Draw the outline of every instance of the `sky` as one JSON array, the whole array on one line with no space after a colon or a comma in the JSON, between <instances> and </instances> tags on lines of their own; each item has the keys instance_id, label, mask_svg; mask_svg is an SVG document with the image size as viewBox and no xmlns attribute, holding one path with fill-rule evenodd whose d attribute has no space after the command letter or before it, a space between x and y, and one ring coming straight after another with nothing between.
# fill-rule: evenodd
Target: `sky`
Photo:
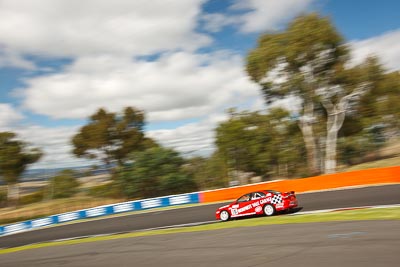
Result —
<instances>
[{"instance_id":1,"label":"sky","mask_svg":"<svg viewBox=\"0 0 400 267\"><path fill-rule=\"evenodd\" d=\"M352 61L359 62L370 54L377 55L388 70L400 70L400 1L394 0L373 1L369 0L136 0L0 0L0 131L11 131L18 134L18 138L42 149L46 155L30 168L66 168L91 164L87 160L75 158L71 153L70 139L88 121L88 117L101 107L111 112L121 112L124 107L131 106L143 110L146 117L146 135L163 145L174 149L186 156L200 155L207 156L214 151L214 130L218 124L227 119L226 110L233 107L239 110L266 110L259 87L248 78L245 71L245 58L250 49L256 46L257 38L264 33L282 31L292 19L301 14L316 12L331 19L352 50Z\"/></svg>"}]
</instances>

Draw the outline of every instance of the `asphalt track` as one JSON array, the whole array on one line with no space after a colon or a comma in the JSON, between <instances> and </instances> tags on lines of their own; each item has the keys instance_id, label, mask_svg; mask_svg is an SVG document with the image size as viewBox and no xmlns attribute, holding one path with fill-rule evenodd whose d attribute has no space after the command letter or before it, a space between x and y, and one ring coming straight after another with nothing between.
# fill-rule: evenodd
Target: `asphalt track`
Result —
<instances>
[{"instance_id":1,"label":"asphalt track","mask_svg":"<svg viewBox=\"0 0 400 267\"><path fill-rule=\"evenodd\" d=\"M47 241L95 235L125 232L183 224L211 221L215 220L214 213L217 207L224 205L220 203L216 204L204 205L179 209L168 210L130 215L119 217L88 221L80 223L64 225L6 236L0 237L0 248L6 248ZM302 208L302 211L342 208L360 206L384 205L389 204L400 204L400 184L393 185L377 186L362 188L311 193L301 194L298 195L299 204Z\"/></svg>"},{"instance_id":2,"label":"asphalt track","mask_svg":"<svg viewBox=\"0 0 400 267\"><path fill-rule=\"evenodd\" d=\"M73 245L56 246L22 251L0 255L0 266L5 267L17 267L67 266L72 267L147 266L178 267L217 266L221 267L292 266L357 267L398 266L400 259L399 249L400 245L400 223L396 221L349 221L347 222L335 222L300 224L275 225L229 229L214 231L196 232L139 237Z\"/></svg>"}]
</instances>

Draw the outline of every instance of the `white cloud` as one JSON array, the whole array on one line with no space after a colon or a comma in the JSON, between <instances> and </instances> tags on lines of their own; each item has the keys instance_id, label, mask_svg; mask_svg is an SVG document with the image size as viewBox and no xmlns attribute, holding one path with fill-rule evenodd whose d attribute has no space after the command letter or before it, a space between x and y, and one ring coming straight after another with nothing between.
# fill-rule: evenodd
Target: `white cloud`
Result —
<instances>
[{"instance_id":1,"label":"white cloud","mask_svg":"<svg viewBox=\"0 0 400 267\"><path fill-rule=\"evenodd\" d=\"M161 56L157 61L131 61L125 58L118 58L106 56L91 58L80 58L63 72L43 77L36 77L26 81L27 87L20 91L24 97L24 106L34 112L59 119L66 118L85 118L94 113L98 108L103 107L112 111L118 111L127 106L133 106L144 110L149 121L168 121L203 117L210 113L243 103L260 95L259 88L247 78L243 70L243 63L241 57L227 53L218 53L206 55L178 52Z\"/></svg>"},{"instance_id":2,"label":"white cloud","mask_svg":"<svg viewBox=\"0 0 400 267\"><path fill-rule=\"evenodd\" d=\"M251 10L240 17L243 24L240 27L241 31L246 32L254 32L270 30L275 30L279 27L281 23L286 22L298 15L302 12L307 11L313 1L314 0L278 0L280 1L272 0L247 0L245 1L237 0L233 8L240 10Z\"/></svg>"},{"instance_id":3,"label":"white cloud","mask_svg":"<svg viewBox=\"0 0 400 267\"><path fill-rule=\"evenodd\" d=\"M76 166L82 166L99 163L96 161L91 161L73 156L72 152L71 138L79 131L78 127L54 127L54 128L38 126L29 126L25 127L19 127L14 130L18 134L18 138L27 142L33 147L40 148L45 155L36 163L31 167L38 168L68 168Z\"/></svg>"},{"instance_id":4,"label":"white cloud","mask_svg":"<svg viewBox=\"0 0 400 267\"><path fill-rule=\"evenodd\" d=\"M26 87L18 89L25 110L57 119L72 118L86 118L101 106L111 111L118 111L127 106L133 106L145 110L147 122L190 120L195 122L171 130L161 129L147 133L164 145L189 154L207 154L214 149L214 127L227 116L223 112L230 107L242 109L258 109L264 106L259 86L251 82L245 74L242 56L226 51L208 54L196 54L197 49L209 45L212 41L209 36L195 32L204 0L118 0L114 1L104 0L1 0L0 5L0 60L4 66L11 65L31 69L36 67L23 56L43 56L51 59L69 57L72 61L71 65L66 65L58 72L30 78L24 80ZM274 29L309 7L312 0L285 0L277 1L237 0L230 10L240 15L202 14L209 31L218 31L221 27L232 24L244 32L254 32ZM66 127L20 126L14 129L23 139L44 150L46 156L34 167L45 167L83 165L83 161L72 156L70 140L79 127ZM23 117L9 105L7 109L0 105L0 127ZM154 61L141 60L136 56L159 55Z\"/></svg>"},{"instance_id":5,"label":"white cloud","mask_svg":"<svg viewBox=\"0 0 400 267\"><path fill-rule=\"evenodd\" d=\"M202 15L202 19L205 23L204 28L205 30L210 32L214 32L214 33L219 31L224 27L230 25L235 25L240 22L238 20L235 16L230 16L223 14L216 13L213 13L209 14L204 14Z\"/></svg>"},{"instance_id":6,"label":"white cloud","mask_svg":"<svg viewBox=\"0 0 400 267\"><path fill-rule=\"evenodd\" d=\"M11 49L2 49L1 42L0 43L0 68L5 67L11 66L14 67L31 70L35 69L35 65L31 62L27 60L25 60L20 54L19 56L16 52L9 50Z\"/></svg>"},{"instance_id":7,"label":"white cloud","mask_svg":"<svg viewBox=\"0 0 400 267\"><path fill-rule=\"evenodd\" d=\"M0 51L16 55L37 55L53 57L71 57L90 56L106 54L119 55L145 55L178 49L193 50L210 43L211 39L205 35L196 33L197 18L201 10L201 6L204 0L192 0L188 1L174 0L117 0L113 1L105 0L12 0L1 0L0 5Z\"/></svg>"},{"instance_id":8,"label":"white cloud","mask_svg":"<svg viewBox=\"0 0 400 267\"><path fill-rule=\"evenodd\" d=\"M175 149L185 156L209 156L214 150L215 133L214 131L218 123L227 119L226 114L221 113L217 114L212 114L206 119L195 123L191 123L174 129L165 129L150 131L147 135L155 139L164 146Z\"/></svg>"},{"instance_id":9,"label":"white cloud","mask_svg":"<svg viewBox=\"0 0 400 267\"><path fill-rule=\"evenodd\" d=\"M229 8L235 12L240 11L240 14L229 15L216 13L212 14L205 14L202 18L205 22L205 29L211 32L217 32L223 27L229 25L233 25L239 28L243 32L247 33L277 30L284 24L300 14L309 10L311 5L314 0L278 0L280 1L272 0L235 0L234 4Z\"/></svg>"},{"instance_id":10,"label":"white cloud","mask_svg":"<svg viewBox=\"0 0 400 267\"><path fill-rule=\"evenodd\" d=\"M211 54L196 54L185 52L168 53L160 56L156 61L130 60L125 58L111 56L81 57L61 72L41 77L34 77L25 81L27 86L19 90L19 94L23 99L24 107L31 111L57 119L68 118L86 118L92 114L100 107L116 112L127 106L132 106L145 110L146 122L176 121L187 119L196 122L173 129L162 129L148 132L149 135L165 146L174 148L186 155L209 155L214 149L214 129L219 121L225 117L225 110L230 107L237 107L252 110L254 101L260 103L261 93L257 85L251 82L244 72L241 56L224 51ZM84 161L75 158L70 154L71 148L69 141L75 129L37 127L27 129L31 142L45 149L46 156L35 167L47 167L59 164L60 166L81 165Z\"/></svg>"},{"instance_id":11,"label":"white cloud","mask_svg":"<svg viewBox=\"0 0 400 267\"><path fill-rule=\"evenodd\" d=\"M9 131L11 130L13 126L17 125L22 118L23 120L23 115L19 112L12 106L10 104L0 103L0 131Z\"/></svg>"},{"instance_id":12,"label":"white cloud","mask_svg":"<svg viewBox=\"0 0 400 267\"><path fill-rule=\"evenodd\" d=\"M386 67L392 70L400 70L400 29L393 31L387 32L381 35L367 39L358 41L354 41L350 43L352 50L353 63L355 64L360 63L366 58L371 55L376 55Z\"/></svg>"}]
</instances>

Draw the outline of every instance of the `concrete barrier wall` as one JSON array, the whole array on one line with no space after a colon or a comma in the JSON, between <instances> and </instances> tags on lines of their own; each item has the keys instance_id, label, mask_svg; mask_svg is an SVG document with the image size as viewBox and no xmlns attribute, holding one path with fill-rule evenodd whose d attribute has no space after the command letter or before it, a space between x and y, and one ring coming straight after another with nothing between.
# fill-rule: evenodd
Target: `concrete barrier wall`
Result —
<instances>
[{"instance_id":1,"label":"concrete barrier wall","mask_svg":"<svg viewBox=\"0 0 400 267\"><path fill-rule=\"evenodd\" d=\"M266 189L282 191L288 191L303 192L338 188L343 187L379 184L383 184L400 183L400 166L393 167L362 170L349 172L332 174L300 179L274 181L247 185L230 188L201 192L200 195L200 202L204 203L228 200L235 199L248 192Z\"/></svg>"}]
</instances>

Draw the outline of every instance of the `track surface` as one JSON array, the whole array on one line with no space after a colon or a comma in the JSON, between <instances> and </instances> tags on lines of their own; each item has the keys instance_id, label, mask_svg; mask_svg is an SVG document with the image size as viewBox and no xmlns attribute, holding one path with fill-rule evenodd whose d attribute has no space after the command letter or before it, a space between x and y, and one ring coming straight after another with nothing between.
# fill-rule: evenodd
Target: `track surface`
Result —
<instances>
[{"instance_id":1,"label":"track surface","mask_svg":"<svg viewBox=\"0 0 400 267\"><path fill-rule=\"evenodd\" d=\"M186 208L145 213L91 221L54 227L1 237L0 238L0 248L14 247L29 244L47 241L93 235L107 234L120 232L124 232L191 223L210 221L215 220L214 214L217 207L224 205L220 203ZM299 205L303 207L302 211L307 211L323 209L342 208L358 206L380 205L391 204L400 204L400 184L392 185L380 186L324 192L298 194Z\"/></svg>"},{"instance_id":2,"label":"track surface","mask_svg":"<svg viewBox=\"0 0 400 267\"><path fill-rule=\"evenodd\" d=\"M356 267L399 266L400 256L398 252L400 245L400 225L398 221L358 221L354 222L335 222L300 224L275 225L186 233L139 237L65 246L58 246L22 251L8 254L0 255L0 263L2 267L34 267L61 266L78 267L141 266L184 267L210 266L229 267L293 266Z\"/></svg>"}]
</instances>

